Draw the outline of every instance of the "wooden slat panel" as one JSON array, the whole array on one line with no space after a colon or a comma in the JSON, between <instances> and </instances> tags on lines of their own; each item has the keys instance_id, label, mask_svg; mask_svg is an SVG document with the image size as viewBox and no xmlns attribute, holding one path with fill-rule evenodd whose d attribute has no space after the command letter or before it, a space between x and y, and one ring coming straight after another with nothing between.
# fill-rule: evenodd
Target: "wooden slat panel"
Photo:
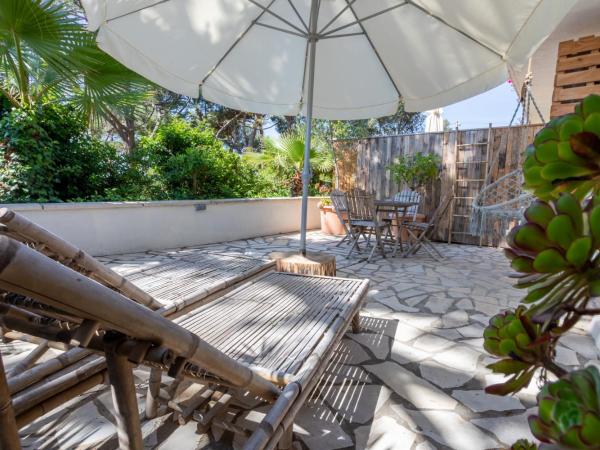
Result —
<instances>
[{"instance_id":1,"label":"wooden slat panel","mask_svg":"<svg viewBox=\"0 0 600 450\"><path fill-rule=\"evenodd\" d=\"M571 85L580 83L595 82L600 80L600 68L588 68L585 70L579 70L574 72L562 73L557 73L556 78L556 86L560 86Z\"/></svg>"},{"instance_id":2,"label":"wooden slat panel","mask_svg":"<svg viewBox=\"0 0 600 450\"><path fill-rule=\"evenodd\" d=\"M574 40L561 42L559 45L558 55L563 56L575 54L588 51L597 50L600 46L600 37L594 36L587 36Z\"/></svg>"},{"instance_id":3,"label":"wooden slat panel","mask_svg":"<svg viewBox=\"0 0 600 450\"><path fill-rule=\"evenodd\" d=\"M588 95L593 94L600 94L600 79L598 84L589 84L585 86L574 87L570 88L555 88L553 99L556 102L560 102L578 100L582 99Z\"/></svg>"},{"instance_id":4,"label":"wooden slat panel","mask_svg":"<svg viewBox=\"0 0 600 450\"><path fill-rule=\"evenodd\" d=\"M557 72L567 71L569 70L585 68L600 65L600 52L596 51L591 53L570 57L560 57L557 62Z\"/></svg>"},{"instance_id":5,"label":"wooden slat panel","mask_svg":"<svg viewBox=\"0 0 600 450\"><path fill-rule=\"evenodd\" d=\"M589 36L575 41L564 41L559 44L554 90L552 99L551 118L572 112L576 103L589 94L600 93L600 37Z\"/></svg>"},{"instance_id":6,"label":"wooden slat panel","mask_svg":"<svg viewBox=\"0 0 600 450\"><path fill-rule=\"evenodd\" d=\"M551 110L551 117L556 117L561 116L567 114L573 113L577 102L572 102L574 103L557 103L552 105Z\"/></svg>"}]
</instances>

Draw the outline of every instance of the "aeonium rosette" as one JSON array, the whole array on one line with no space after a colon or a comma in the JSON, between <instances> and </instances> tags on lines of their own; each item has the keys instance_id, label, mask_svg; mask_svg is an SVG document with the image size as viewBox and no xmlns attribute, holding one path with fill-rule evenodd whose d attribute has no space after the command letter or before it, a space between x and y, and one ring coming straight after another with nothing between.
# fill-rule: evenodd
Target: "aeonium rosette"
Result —
<instances>
[{"instance_id":1,"label":"aeonium rosette","mask_svg":"<svg viewBox=\"0 0 600 450\"><path fill-rule=\"evenodd\" d=\"M558 197L561 192L573 193L582 200L591 190L597 189L600 178L600 95L590 95L577 105L575 112L552 120L540 131L536 134L533 144L526 149L526 159L523 165L523 169L526 187L534 192L537 198L548 200Z\"/></svg>"},{"instance_id":2,"label":"aeonium rosette","mask_svg":"<svg viewBox=\"0 0 600 450\"><path fill-rule=\"evenodd\" d=\"M552 341L544 338L541 329L541 325L533 323L525 306L521 305L514 311L505 311L491 318L489 324L484 331L484 348L488 353L503 359L487 366L495 373L501 373L511 377L506 382L486 387L486 392L498 395L504 395L518 391L529 384L537 368L542 367L549 358L552 351Z\"/></svg>"},{"instance_id":3,"label":"aeonium rosette","mask_svg":"<svg viewBox=\"0 0 600 450\"><path fill-rule=\"evenodd\" d=\"M508 238L509 248L504 250L511 263L511 267L519 273L517 287L528 288L528 293L522 303L536 303L531 310L532 316L552 318L557 309L564 308L574 311L584 308L591 297L600 295L600 198L596 197L588 200L585 209L573 194L562 193L557 200L547 202L538 200L532 203L525 212L525 222L512 230Z\"/></svg>"},{"instance_id":4,"label":"aeonium rosette","mask_svg":"<svg viewBox=\"0 0 600 450\"><path fill-rule=\"evenodd\" d=\"M538 415L530 416L529 421L531 430L535 437L544 443L552 445L552 447L543 445L539 448L557 448L563 450L600 450L600 374L596 367L591 366L584 369L572 372L564 376L556 382L547 383L537 396L538 404Z\"/></svg>"}]
</instances>

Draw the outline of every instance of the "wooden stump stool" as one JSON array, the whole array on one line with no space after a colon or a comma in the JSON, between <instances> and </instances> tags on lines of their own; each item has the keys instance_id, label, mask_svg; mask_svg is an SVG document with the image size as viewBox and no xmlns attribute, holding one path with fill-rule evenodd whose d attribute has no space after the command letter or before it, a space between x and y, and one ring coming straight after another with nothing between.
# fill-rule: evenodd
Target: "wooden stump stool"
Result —
<instances>
[{"instance_id":1,"label":"wooden stump stool","mask_svg":"<svg viewBox=\"0 0 600 450\"><path fill-rule=\"evenodd\" d=\"M282 272L309 275L336 276L336 261L334 255L318 252L309 252L304 256L296 251L289 252L273 252L269 256L276 261L276 270Z\"/></svg>"}]
</instances>

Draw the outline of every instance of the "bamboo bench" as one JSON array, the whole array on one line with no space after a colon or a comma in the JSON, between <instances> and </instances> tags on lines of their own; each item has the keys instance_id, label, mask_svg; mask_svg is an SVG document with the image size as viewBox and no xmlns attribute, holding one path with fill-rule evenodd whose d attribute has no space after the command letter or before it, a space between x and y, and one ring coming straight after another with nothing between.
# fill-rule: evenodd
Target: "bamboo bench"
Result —
<instances>
[{"instance_id":1,"label":"bamboo bench","mask_svg":"<svg viewBox=\"0 0 600 450\"><path fill-rule=\"evenodd\" d=\"M141 430L131 372L132 363L152 366L147 407L155 402L162 370L179 379L185 377L221 390L216 406L200 417L204 424L219 417L235 395L252 396L273 404L260 426L247 440L246 448L273 448L287 432L288 441L294 416L317 381L324 362L358 312L367 290L368 281L274 273L266 274L199 308L176 300L169 305L157 308L157 299L130 282L115 283L113 275L102 267L95 267L93 275L100 283L71 269L12 239L0 236L0 288L23 295L44 306L34 312L12 305L4 305L1 313L4 323L14 330L59 343L75 343L106 356L106 364L101 357L89 354L81 358L82 349L69 350L67 363L78 364L79 373L94 371L94 382L102 382L106 377L105 363L116 402L120 446L130 448L141 448ZM8 409L0 413L1 433L15 438L17 428L6 418L14 412ZM192 310L174 322L152 311L151 307L171 311L187 307ZM54 405L53 398L39 399L30 394L27 406L45 411ZM79 253L68 264L78 257L89 267L93 258ZM72 323L68 331L60 327L61 320ZM231 430L248 436L248 430L240 430L232 425ZM59 380L53 379L58 393L65 393L59 387ZM20 403L19 417L27 414ZM130 301L137 298L145 306ZM113 276L113 283L104 282ZM84 382L77 385L81 391Z\"/></svg>"}]
</instances>

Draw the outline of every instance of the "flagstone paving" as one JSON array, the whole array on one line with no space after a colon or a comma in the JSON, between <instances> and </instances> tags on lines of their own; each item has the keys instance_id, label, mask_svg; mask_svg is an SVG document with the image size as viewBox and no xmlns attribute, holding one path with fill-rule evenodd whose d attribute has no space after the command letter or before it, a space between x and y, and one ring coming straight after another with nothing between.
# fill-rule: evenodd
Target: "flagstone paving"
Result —
<instances>
[{"instance_id":1,"label":"flagstone paving","mask_svg":"<svg viewBox=\"0 0 600 450\"><path fill-rule=\"evenodd\" d=\"M485 394L484 386L502 380L484 367L493 360L482 350L482 332L491 315L518 304L521 292L512 288L507 275L509 269L502 252L496 249L471 246L436 244L447 260L439 263L422 252L411 258L381 258L368 262L358 258L345 259L345 246L335 247L337 239L315 232L309 235L309 249L327 251L336 255L339 276L371 278L369 297L361 316L362 333L346 335L331 359L318 387L298 416L294 428L297 448L316 450L337 449L408 450L449 449L472 450L507 447L520 437L531 438L525 417L535 412L536 381L517 396L504 398ZM25 448L114 448L116 444L112 404L106 388L99 387L22 430ZM197 435L193 422L179 427L164 417L143 423L146 448L177 449L223 448L213 440L222 436L222 430L212 429L212 435ZM298 235L289 235L238 241L199 247L185 251L224 251L259 257L297 247ZM597 348L583 329L577 329L559 346L558 361L567 366L584 365L599 359ZM122 270L153 264L167 257L165 252L148 252L102 258L107 263ZM26 344L4 344L2 350L7 366L17 362ZM141 410L147 379L147 371L139 369L136 375ZM259 410L234 419L255 425L263 415ZM240 442L233 440L234 448L240 448Z\"/></svg>"}]
</instances>

